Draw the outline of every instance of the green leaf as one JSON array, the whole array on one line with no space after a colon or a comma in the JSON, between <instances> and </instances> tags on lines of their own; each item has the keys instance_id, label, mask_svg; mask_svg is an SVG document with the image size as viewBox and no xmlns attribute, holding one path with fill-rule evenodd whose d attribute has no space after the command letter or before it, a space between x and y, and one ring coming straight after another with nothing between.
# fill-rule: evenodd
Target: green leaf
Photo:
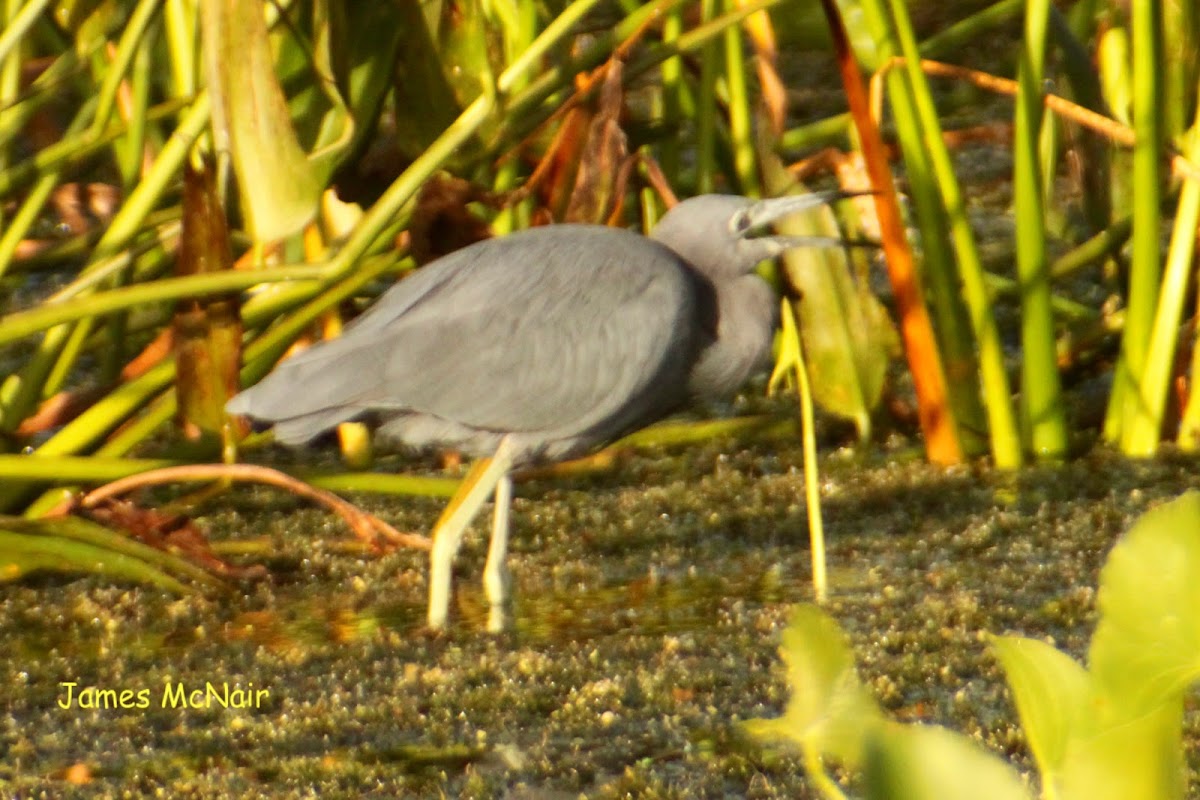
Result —
<instances>
[{"instance_id":1,"label":"green leaf","mask_svg":"<svg viewBox=\"0 0 1200 800\"><path fill-rule=\"evenodd\" d=\"M1071 737L1078 734L1090 699L1090 679L1083 667L1064 653L1041 641L1021 637L1006 636L992 638L992 645L1005 672L1030 749L1042 775L1044 784L1051 782L1061 768Z\"/></svg>"},{"instance_id":2,"label":"green leaf","mask_svg":"<svg viewBox=\"0 0 1200 800\"><path fill-rule=\"evenodd\" d=\"M882 18L880 14L871 12L877 5L863 3L858 0L837 0L836 4L843 21L854 54L867 70L874 72L880 68L884 59L894 52L890 44L888 31L881 23Z\"/></svg>"},{"instance_id":3,"label":"green leaf","mask_svg":"<svg viewBox=\"0 0 1200 800\"><path fill-rule=\"evenodd\" d=\"M861 438L869 437L870 414L879 401L896 336L886 312L864 283L851 275L849 263L840 250L806 248L786 252L782 259L783 268L802 299L796 306L815 398L824 409L855 421ZM831 211L822 210L820 223L804 220L789 220L777 226L781 233L788 235L838 235Z\"/></svg>"},{"instance_id":4,"label":"green leaf","mask_svg":"<svg viewBox=\"0 0 1200 800\"><path fill-rule=\"evenodd\" d=\"M936 726L890 724L876 727L867 740L865 773L867 800L1029 800L1030 796L1015 770L998 757L987 752L963 736Z\"/></svg>"},{"instance_id":5,"label":"green leaf","mask_svg":"<svg viewBox=\"0 0 1200 800\"><path fill-rule=\"evenodd\" d=\"M862 440L870 435L870 414L880 399L888 365L897 340L886 310L870 291L863 276L853 277L849 262L842 249L809 247L790 250L781 259L782 268L801 299L794 306L814 396L824 409L854 421ZM841 236L835 216L827 207L775 223L780 234L798 236ZM774 156L762 155L771 193L779 195L795 184L779 166ZM776 372L786 372L795 362L794 346L788 346L787 331Z\"/></svg>"},{"instance_id":6,"label":"green leaf","mask_svg":"<svg viewBox=\"0 0 1200 800\"><path fill-rule=\"evenodd\" d=\"M1071 743L1060 774L1054 784L1055 796L1063 800L1172 800L1184 797L1184 776L1181 740L1182 696L1176 696L1137 718L1108 725L1091 737Z\"/></svg>"},{"instance_id":7,"label":"green leaf","mask_svg":"<svg viewBox=\"0 0 1200 800\"><path fill-rule=\"evenodd\" d=\"M1112 24L1101 34L1097 48L1101 86L1104 97L1111 114L1120 122L1126 125L1131 125L1132 92L1130 82L1129 34L1127 28Z\"/></svg>"},{"instance_id":8,"label":"green leaf","mask_svg":"<svg viewBox=\"0 0 1200 800\"><path fill-rule=\"evenodd\" d=\"M746 723L746 729L751 735L764 740L787 740L806 750L830 756L852 768L861 761L864 739L883 719L875 702L862 685L856 673L851 649L845 635L831 617L816 606L805 604L795 609L788 629L784 632L781 653L787 665L791 697L783 718L751 720Z\"/></svg>"},{"instance_id":9,"label":"green leaf","mask_svg":"<svg viewBox=\"0 0 1200 800\"><path fill-rule=\"evenodd\" d=\"M408 44L415 34L400 13L401 7L414 14L424 28L418 4L342 3L323 0L314 4L312 18L300 37L281 25L272 33L271 42L277 54L276 65L281 85L288 88L288 104L299 143L310 151L309 161L325 183L343 161L360 154L378 130L377 121L395 72L394 68L401 40ZM442 129L454 121L452 112ZM439 64L434 52L433 65Z\"/></svg>"},{"instance_id":10,"label":"green leaf","mask_svg":"<svg viewBox=\"0 0 1200 800\"><path fill-rule=\"evenodd\" d=\"M1119 720L1137 718L1158 708L1162 703L1177 697L1200 675L1200 573L1200 492L1190 491L1174 501L1147 512L1114 547L1101 574L1098 602L1100 620L1090 646L1089 665L1098 693L1111 707L1101 709Z\"/></svg>"},{"instance_id":11,"label":"green leaf","mask_svg":"<svg viewBox=\"0 0 1200 800\"><path fill-rule=\"evenodd\" d=\"M387 7L404 33L404 44L399 49L394 67L395 125L396 145L405 157L414 159L442 134L460 113L480 93L479 76L487 74L485 32L480 29L481 15L471 14L455 19L450 7L437 4L400 3ZM475 145L471 144L464 149L473 150Z\"/></svg>"},{"instance_id":12,"label":"green leaf","mask_svg":"<svg viewBox=\"0 0 1200 800\"><path fill-rule=\"evenodd\" d=\"M323 187L322 175L313 167L298 140L278 77L261 4L224 0L202 0L200 7L208 88L213 97L213 127L219 149L228 147L237 177L247 228L257 241L276 241L296 231L313 218Z\"/></svg>"}]
</instances>

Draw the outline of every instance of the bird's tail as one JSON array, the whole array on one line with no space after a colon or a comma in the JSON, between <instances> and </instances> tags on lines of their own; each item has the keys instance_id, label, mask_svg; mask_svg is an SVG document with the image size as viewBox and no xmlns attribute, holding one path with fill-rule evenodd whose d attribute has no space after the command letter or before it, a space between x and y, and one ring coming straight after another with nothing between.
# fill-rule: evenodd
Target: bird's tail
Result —
<instances>
[{"instance_id":1,"label":"bird's tail","mask_svg":"<svg viewBox=\"0 0 1200 800\"><path fill-rule=\"evenodd\" d=\"M276 441L286 445L297 445L305 443L343 422L349 421L360 414L360 410L352 407L338 406L310 411L292 416L281 410L281 404L269 402L270 398L262 397L270 388L261 383L238 394L225 405L228 414L245 416L273 424Z\"/></svg>"}]
</instances>

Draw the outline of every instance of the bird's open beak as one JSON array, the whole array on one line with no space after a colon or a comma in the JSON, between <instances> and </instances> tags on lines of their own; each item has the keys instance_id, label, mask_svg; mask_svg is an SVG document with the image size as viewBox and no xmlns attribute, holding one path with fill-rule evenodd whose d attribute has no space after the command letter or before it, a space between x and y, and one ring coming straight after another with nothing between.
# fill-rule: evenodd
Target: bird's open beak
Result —
<instances>
[{"instance_id":1,"label":"bird's open beak","mask_svg":"<svg viewBox=\"0 0 1200 800\"><path fill-rule=\"evenodd\" d=\"M873 192L854 192L834 190L767 199L756 202L745 211L743 236L762 242L770 242L777 254L792 248L807 246L841 247L850 246L879 246L876 242L857 240L847 240L840 237L815 235L809 236L794 236L774 235L769 227L771 223L795 213L806 211L849 198L872 194Z\"/></svg>"}]
</instances>

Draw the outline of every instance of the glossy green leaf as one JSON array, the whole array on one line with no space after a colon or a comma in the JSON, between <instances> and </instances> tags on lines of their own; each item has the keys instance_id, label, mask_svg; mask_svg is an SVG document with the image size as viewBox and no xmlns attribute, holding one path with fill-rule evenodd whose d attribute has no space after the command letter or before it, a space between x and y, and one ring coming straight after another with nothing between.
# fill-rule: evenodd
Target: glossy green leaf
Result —
<instances>
[{"instance_id":1,"label":"glossy green leaf","mask_svg":"<svg viewBox=\"0 0 1200 800\"><path fill-rule=\"evenodd\" d=\"M1171 502L1147 512L1114 547L1101 574L1098 602L1101 617L1089 651L1089 665L1098 691L1114 705L1112 712L1123 718L1136 718L1151 711L1170 698L1175 698L1200 675L1200 573L1200 492L1191 491Z\"/></svg>"},{"instance_id":2,"label":"glossy green leaf","mask_svg":"<svg viewBox=\"0 0 1200 800\"><path fill-rule=\"evenodd\" d=\"M877 727L867 739L865 773L868 800L1027 800L1031 797L1015 770L998 757L987 752L962 735L934 726L891 724Z\"/></svg>"},{"instance_id":3,"label":"glossy green leaf","mask_svg":"<svg viewBox=\"0 0 1200 800\"><path fill-rule=\"evenodd\" d=\"M852 652L846 637L832 617L814 605L805 604L795 608L788 629L784 632L781 653L786 663L791 696L783 718L750 720L745 725L751 735L764 740L787 740L808 751L830 756L851 768L860 762L865 736L883 721L878 707L857 676Z\"/></svg>"},{"instance_id":4,"label":"glossy green leaf","mask_svg":"<svg viewBox=\"0 0 1200 800\"><path fill-rule=\"evenodd\" d=\"M1089 701L1090 681L1085 669L1070 657L1042 641L1014 636L1004 636L992 639L992 646L1005 672L1028 744L1045 782L1051 781L1060 769L1073 733L1077 735Z\"/></svg>"},{"instance_id":5,"label":"glossy green leaf","mask_svg":"<svg viewBox=\"0 0 1200 800\"><path fill-rule=\"evenodd\" d=\"M1184 796L1184 778L1181 739L1182 709L1182 693L1135 719L1116 721L1090 737L1072 742L1054 785L1055 796L1064 800L1175 800Z\"/></svg>"}]
</instances>

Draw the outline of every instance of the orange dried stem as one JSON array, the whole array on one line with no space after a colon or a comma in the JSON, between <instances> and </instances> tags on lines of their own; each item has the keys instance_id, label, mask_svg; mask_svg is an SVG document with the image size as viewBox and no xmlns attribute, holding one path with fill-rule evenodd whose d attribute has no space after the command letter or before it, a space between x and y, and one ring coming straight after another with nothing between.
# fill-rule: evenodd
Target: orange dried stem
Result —
<instances>
[{"instance_id":1,"label":"orange dried stem","mask_svg":"<svg viewBox=\"0 0 1200 800\"><path fill-rule=\"evenodd\" d=\"M399 532L389 524L332 493L312 486L277 470L256 465L238 464L210 464L169 467L144 472L114 481L90 492L81 501L82 507L90 507L106 499L148 486L185 481L215 480L220 479L261 483L282 488L325 506L343 518L359 538L370 541L380 538L392 544L426 550L431 546L429 539L420 535Z\"/></svg>"},{"instance_id":2,"label":"orange dried stem","mask_svg":"<svg viewBox=\"0 0 1200 800\"><path fill-rule=\"evenodd\" d=\"M822 0L851 113L854 119L874 193L875 206L880 226L890 281L893 287L905 349L919 404L919 419L926 443L927 456L935 463L950 464L962 462L963 453L952 408L949 403L945 374L928 313L923 302L911 251L908 244L883 141L870 113L870 103L863 79L850 47L835 0Z\"/></svg>"},{"instance_id":3,"label":"orange dried stem","mask_svg":"<svg viewBox=\"0 0 1200 800\"><path fill-rule=\"evenodd\" d=\"M1045 94L1042 99L1046 108L1125 147L1133 147L1137 141L1134 131L1126 125L1057 95ZM965 67L922 58L920 64L922 71L929 75L960 80L991 92L1015 97L1019 87L1016 81ZM883 91L883 79L889 71L906 63L905 57L891 57L872 77L870 107L874 120L880 119L882 113ZM1170 164L1177 175L1200 181L1200 167L1178 153L1170 153Z\"/></svg>"}]
</instances>

